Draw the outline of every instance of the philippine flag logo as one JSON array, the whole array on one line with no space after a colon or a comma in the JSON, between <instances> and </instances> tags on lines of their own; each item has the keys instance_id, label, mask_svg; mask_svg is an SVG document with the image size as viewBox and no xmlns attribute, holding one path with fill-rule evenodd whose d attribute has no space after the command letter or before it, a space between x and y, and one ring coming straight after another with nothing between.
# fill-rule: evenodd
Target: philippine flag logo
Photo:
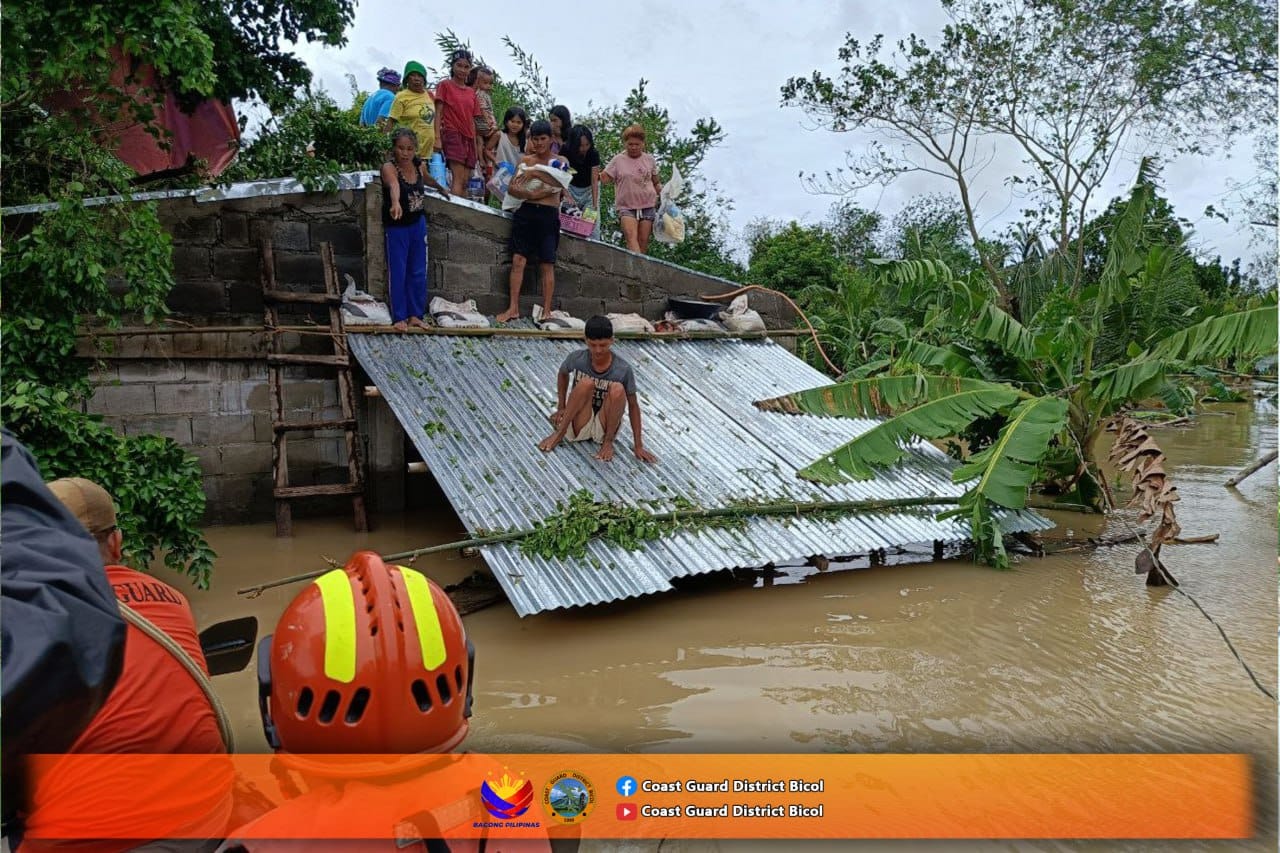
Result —
<instances>
[{"instance_id":1,"label":"philippine flag logo","mask_svg":"<svg viewBox=\"0 0 1280 853\"><path fill-rule=\"evenodd\" d=\"M483 781L480 788L483 805L494 818L508 820L521 816L529 809L534 797L534 790L531 782L525 779L512 777L504 766L504 772L500 779Z\"/></svg>"}]
</instances>

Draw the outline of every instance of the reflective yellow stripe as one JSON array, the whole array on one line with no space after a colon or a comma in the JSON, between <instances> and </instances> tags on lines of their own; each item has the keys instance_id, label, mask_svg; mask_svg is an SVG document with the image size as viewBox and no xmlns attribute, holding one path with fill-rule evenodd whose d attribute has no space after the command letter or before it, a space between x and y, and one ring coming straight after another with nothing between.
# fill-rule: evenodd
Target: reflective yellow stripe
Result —
<instances>
[{"instance_id":1,"label":"reflective yellow stripe","mask_svg":"<svg viewBox=\"0 0 1280 853\"><path fill-rule=\"evenodd\" d=\"M428 581L422 573L405 567L399 566L407 591L422 652L424 669L434 670L446 661L446 649L442 630Z\"/></svg>"},{"instance_id":2,"label":"reflective yellow stripe","mask_svg":"<svg viewBox=\"0 0 1280 853\"><path fill-rule=\"evenodd\" d=\"M343 683L349 683L354 680L356 665L356 638L354 597L349 576L342 570L335 569L319 577L315 582L320 590L325 620L325 651L324 672L327 677Z\"/></svg>"}]
</instances>

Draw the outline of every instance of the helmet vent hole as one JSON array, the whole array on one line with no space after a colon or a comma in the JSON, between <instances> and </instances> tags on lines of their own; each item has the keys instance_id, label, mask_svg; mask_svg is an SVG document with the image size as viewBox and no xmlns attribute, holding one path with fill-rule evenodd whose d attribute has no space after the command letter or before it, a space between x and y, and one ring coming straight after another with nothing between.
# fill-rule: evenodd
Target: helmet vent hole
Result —
<instances>
[{"instance_id":1,"label":"helmet vent hole","mask_svg":"<svg viewBox=\"0 0 1280 853\"><path fill-rule=\"evenodd\" d=\"M463 680L462 669L460 665L455 667L455 683L459 693L463 688Z\"/></svg>"},{"instance_id":2,"label":"helmet vent hole","mask_svg":"<svg viewBox=\"0 0 1280 853\"><path fill-rule=\"evenodd\" d=\"M368 703L371 694L369 688L362 687L357 690L349 703L345 717L345 722L350 725L357 723L362 717Z\"/></svg>"},{"instance_id":3,"label":"helmet vent hole","mask_svg":"<svg viewBox=\"0 0 1280 853\"><path fill-rule=\"evenodd\" d=\"M331 690L326 693L317 718L320 723L325 724L331 723L337 712L341 699L340 695L337 691Z\"/></svg>"},{"instance_id":4,"label":"helmet vent hole","mask_svg":"<svg viewBox=\"0 0 1280 853\"><path fill-rule=\"evenodd\" d=\"M376 636L379 630L379 626L377 622L373 621L370 625L370 636Z\"/></svg>"},{"instance_id":5,"label":"helmet vent hole","mask_svg":"<svg viewBox=\"0 0 1280 853\"><path fill-rule=\"evenodd\" d=\"M432 707L432 701L426 684L422 679L417 679L412 684L411 691L414 698L420 711L425 712L429 712Z\"/></svg>"},{"instance_id":6,"label":"helmet vent hole","mask_svg":"<svg viewBox=\"0 0 1280 853\"><path fill-rule=\"evenodd\" d=\"M452 692L448 677L444 674L440 674L436 680L436 686L442 702L444 705L448 705L452 698Z\"/></svg>"},{"instance_id":7,"label":"helmet vent hole","mask_svg":"<svg viewBox=\"0 0 1280 853\"><path fill-rule=\"evenodd\" d=\"M309 687L304 687L301 691L298 698L296 710L297 716L301 719L306 718L310 712L314 699L314 695L312 691Z\"/></svg>"}]
</instances>

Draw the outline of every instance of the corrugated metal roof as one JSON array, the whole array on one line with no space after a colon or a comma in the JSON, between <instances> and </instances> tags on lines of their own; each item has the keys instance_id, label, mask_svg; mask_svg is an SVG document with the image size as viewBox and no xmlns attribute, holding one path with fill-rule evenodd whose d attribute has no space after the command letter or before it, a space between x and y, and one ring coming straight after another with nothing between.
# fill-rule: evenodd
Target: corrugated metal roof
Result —
<instances>
[{"instance_id":1,"label":"corrugated metal roof","mask_svg":"<svg viewBox=\"0 0 1280 853\"><path fill-rule=\"evenodd\" d=\"M931 445L915 445L908 460L874 480L826 487L798 479L796 470L868 429L874 421L761 413L752 401L822 385L830 380L772 341L617 341L614 351L632 363L636 372L646 446L660 458L658 465L646 465L632 456L630 429L625 420L612 463L594 461L595 444L563 445L550 455L538 450L535 443L550 432L547 417L556 404L555 376L563 357L582 346L581 341L432 335L350 335L351 349L379 388L469 530L525 528L550 515L576 490L587 487L598 500L670 508L678 495L701 507L726 506L736 500L827 501L959 495L963 490L949 480L953 462ZM587 559L546 559L521 553L518 543L484 547L483 555L521 616L562 607L599 603L668 590L673 578L735 567L800 560L814 554L843 555L913 543L968 538L969 527L959 520L938 521L930 508L826 519L811 517L758 517L741 528L680 531L632 551L597 540L589 543ZM1047 529L1053 524L1033 512L1008 513L1003 522L1009 532Z\"/></svg>"}]
</instances>

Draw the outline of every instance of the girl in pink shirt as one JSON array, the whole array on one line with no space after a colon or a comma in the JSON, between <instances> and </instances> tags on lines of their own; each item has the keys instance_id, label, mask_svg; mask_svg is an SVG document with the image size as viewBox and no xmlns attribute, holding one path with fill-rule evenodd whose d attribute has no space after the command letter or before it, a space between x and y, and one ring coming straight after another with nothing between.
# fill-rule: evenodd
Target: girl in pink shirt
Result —
<instances>
[{"instance_id":1,"label":"girl in pink shirt","mask_svg":"<svg viewBox=\"0 0 1280 853\"><path fill-rule=\"evenodd\" d=\"M656 212L657 201L662 188L654 158L645 151L645 131L639 124L633 124L623 132L625 151L615 156L600 174L601 183L616 185L615 207L628 249L642 254L647 252Z\"/></svg>"}]
</instances>

